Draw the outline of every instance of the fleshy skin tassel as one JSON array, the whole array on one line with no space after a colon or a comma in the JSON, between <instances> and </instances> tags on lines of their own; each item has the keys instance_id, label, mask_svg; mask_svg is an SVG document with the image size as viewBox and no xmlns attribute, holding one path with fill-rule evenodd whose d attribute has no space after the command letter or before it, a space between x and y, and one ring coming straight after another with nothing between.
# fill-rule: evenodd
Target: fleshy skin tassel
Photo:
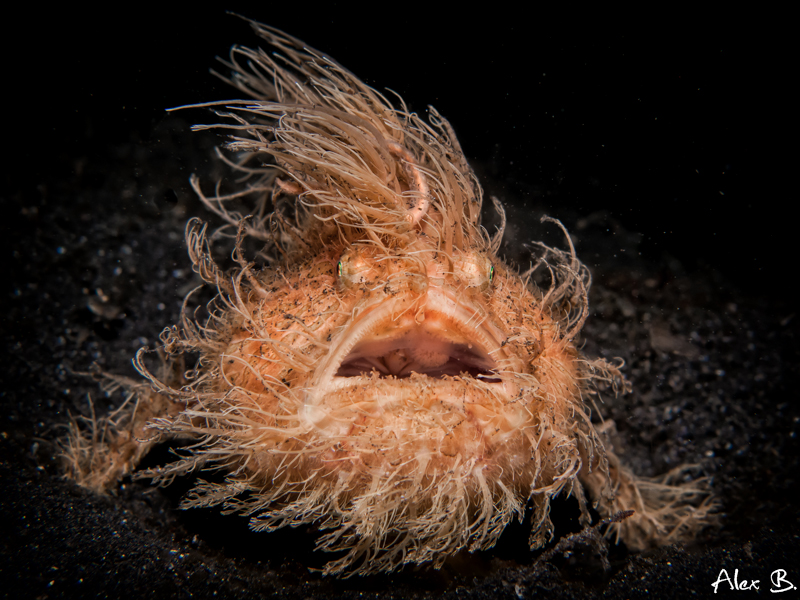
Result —
<instances>
[{"instance_id":1,"label":"fleshy skin tassel","mask_svg":"<svg viewBox=\"0 0 800 600\"><path fill-rule=\"evenodd\" d=\"M624 468L593 426L586 400L600 388L622 393L627 385L617 365L584 357L573 344L588 315L589 272L578 260L564 230L568 251L540 246L541 261L521 275L497 258L506 218L498 200L501 228L491 235L480 225L482 191L447 121L431 108L428 122L394 105L327 56L268 26L249 22L275 53L234 46L228 63L230 82L250 100L207 104L221 122L194 128L221 130L229 139L219 156L242 183L233 192L209 194L194 176L191 183L202 201L238 232L232 272L223 272L210 256L206 225L193 218L185 233L194 270L218 292L206 322L184 321L162 332L164 370L151 374L140 351L135 364L151 385L134 385L128 403L116 413L82 428L75 421L63 452L68 474L82 485L104 493L128 473L163 484L201 468L225 472L224 480L200 481L182 502L185 508L219 505L225 512L245 514L258 532L313 523L323 531L317 549L340 554L323 572L345 576L391 571L406 564L430 563L436 568L457 551L491 548L510 521L531 518L530 548L540 548L553 537L549 503L559 494L578 498L584 526L590 524L590 503L604 518L629 509L634 515L608 526L607 534L636 550L693 537L711 518L712 503L702 481L679 485L680 470L658 481L639 479ZM137 462L157 443L172 439L192 439L177 461L149 471L136 471ZM248 237L265 244L261 267L245 258L243 246ZM550 286L540 290L530 279L535 269L549 270ZM183 375L184 356L200 356L192 370Z\"/></svg>"}]
</instances>

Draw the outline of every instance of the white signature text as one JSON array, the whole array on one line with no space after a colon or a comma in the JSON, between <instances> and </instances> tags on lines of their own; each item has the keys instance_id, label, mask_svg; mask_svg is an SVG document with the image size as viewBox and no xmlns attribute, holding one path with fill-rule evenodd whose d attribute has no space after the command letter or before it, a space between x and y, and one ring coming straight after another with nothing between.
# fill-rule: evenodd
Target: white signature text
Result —
<instances>
[{"instance_id":1,"label":"white signature text","mask_svg":"<svg viewBox=\"0 0 800 600\"><path fill-rule=\"evenodd\" d=\"M739 579L739 569L735 569L732 578L727 570L723 568L720 572L716 581L711 584L716 594L720 585L726 583L731 591L759 590L760 580L754 579L755 580ZM787 578L787 571L783 569L776 569L771 573L770 578L771 587L769 592L776 593L789 591L797 589Z\"/></svg>"}]
</instances>

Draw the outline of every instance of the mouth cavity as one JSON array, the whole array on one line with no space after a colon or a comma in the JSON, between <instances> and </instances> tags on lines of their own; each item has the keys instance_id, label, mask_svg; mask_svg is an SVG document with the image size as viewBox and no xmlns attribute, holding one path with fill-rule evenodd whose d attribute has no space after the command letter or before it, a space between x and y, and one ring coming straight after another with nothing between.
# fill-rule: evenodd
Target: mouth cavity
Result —
<instances>
[{"instance_id":1,"label":"mouth cavity","mask_svg":"<svg viewBox=\"0 0 800 600\"><path fill-rule=\"evenodd\" d=\"M383 337L364 340L356 344L340 364L336 377L353 377L367 375L374 372L381 377L392 376L399 379L409 377L412 373L416 373L438 379L443 377L464 375L490 383L497 383L501 382L495 371L497 363L482 349L469 341L459 342L446 340L420 328L414 328L388 338Z\"/></svg>"}]
</instances>

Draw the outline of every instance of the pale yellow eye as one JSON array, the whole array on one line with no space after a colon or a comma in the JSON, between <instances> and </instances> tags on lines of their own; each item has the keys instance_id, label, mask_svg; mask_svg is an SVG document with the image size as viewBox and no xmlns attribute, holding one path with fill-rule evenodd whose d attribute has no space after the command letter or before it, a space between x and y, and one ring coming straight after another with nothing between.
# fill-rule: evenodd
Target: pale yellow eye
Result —
<instances>
[{"instance_id":1,"label":"pale yellow eye","mask_svg":"<svg viewBox=\"0 0 800 600\"><path fill-rule=\"evenodd\" d=\"M344 252L337 265L337 274L339 279L345 287L349 288L360 284L367 283L376 279L378 275L373 259L365 254L364 250L356 247L353 247Z\"/></svg>"},{"instance_id":2,"label":"pale yellow eye","mask_svg":"<svg viewBox=\"0 0 800 600\"><path fill-rule=\"evenodd\" d=\"M493 281L494 275L494 267L488 257L479 252L472 251L466 252L454 258L453 263L454 276L469 287L478 288L483 291L489 288Z\"/></svg>"}]
</instances>

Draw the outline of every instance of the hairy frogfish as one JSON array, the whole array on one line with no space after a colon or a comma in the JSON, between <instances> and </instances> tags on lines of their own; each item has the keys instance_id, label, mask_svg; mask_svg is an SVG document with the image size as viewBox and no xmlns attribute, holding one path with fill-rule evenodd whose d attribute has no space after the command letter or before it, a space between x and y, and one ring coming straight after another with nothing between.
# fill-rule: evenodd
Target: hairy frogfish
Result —
<instances>
[{"instance_id":1,"label":"hairy frogfish","mask_svg":"<svg viewBox=\"0 0 800 600\"><path fill-rule=\"evenodd\" d=\"M589 406L598 389L623 393L628 385L616 364L584 356L575 345L588 313L589 270L578 260L565 229L565 250L538 244L538 263L521 273L498 257L506 219L500 201L492 199L499 226L491 233L481 225L483 192L448 122L431 107L425 119L409 111L401 99L390 101L324 54L275 29L251 21L252 28L275 52L234 46L227 62L229 82L249 99L206 104L219 122L194 128L223 131L228 140L218 156L236 183L209 193L195 176L190 180L200 199L237 233L231 269L223 270L211 256L207 226L195 218L187 223L186 238L194 271L217 292L205 318L187 316L161 334L164 369L147 368L142 350L134 362L148 382L135 386L131 401L94 426L104 428L102 440L74 422L64 448L66 471L81 485L104 493L127 474L164 483L191 472L200 475L181 507L219 506L226 512L246 515L257 532L312 523L320 532L316 548L337 554L323 572L345 576L390 571L409 563L440 567L453 553L491 548L511 521L529 519L531 549L542 548L553 536L549 505L557 495L576 497L583 525L590 525L593 507L601 518L632 510L608 525L605 533L635 550L693 537L709 517L709 496L702 484L638 478L620 462L591 421ZM147 470L136 470L141 458L158 443L187 439L173 462ZM246 249L256 243L263 249L250 257ZM548 272L544 286L533 275Z\"/></svg>"}]
</instances>

